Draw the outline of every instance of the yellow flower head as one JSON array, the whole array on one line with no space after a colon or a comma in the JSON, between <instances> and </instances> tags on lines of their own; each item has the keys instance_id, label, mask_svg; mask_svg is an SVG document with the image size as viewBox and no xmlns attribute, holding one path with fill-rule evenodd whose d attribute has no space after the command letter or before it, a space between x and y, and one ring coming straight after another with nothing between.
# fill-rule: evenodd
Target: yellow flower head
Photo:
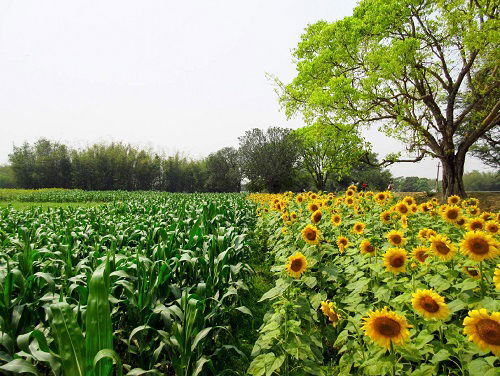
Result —
<instances>
[{"instance_id":1,"label":"yellow flower head","mask_svg":"<svg viewBox=\"0 0 500 376\"><path fill-rule=\"evenodd\" d=\"M300 204L301 203L304 201L304 197L300 194L298 194L295 199L296 202Z\"/></svg>"},{"instance_id":2,"label":"yellow flower head","mask_svg":"<svg viewBox=\"0 0 500 376\"><path fill-rule=\"evenodd\" d=\"M416 204L416 202L414 198L415 197L409 196L405 196L402 201L405 202L408 206L412 206L412 205Z\"/></svg>"},{"instance_id":3,"label":"yellow flower head","mask_svg":"<svg viewBox=\"0 0 500 376\"><path fill-rule=\"evenodd\" d=\"M474 310L469 312L467 317L463 320L464 330L464 334L468 336L468 339L477 345L482 351L489 350L497 356L500 356L500 312L493 312L490 316L486 309L480 309L478 310Z\"/></svg>"},{"instance_id":4,"label":"yellow flower head","mask_svg":"<svg viewBox=\"0 0 500 376\"><path fill-rule=\"evenodd\" d=\"M327 300L328 301L322 301L321 304L321 309L323 313L329 320L332 324L333 327L336 327L339 320L340 320L341 316L336 312L334 303Z\"/></svg>"},{"instance_id":5,"label":"yellow flower head","mask_svg":"<svg viewBox=\"0 0 500 376\"><path fill-rule=\"evenodd\" d=\"M457 250L455 246L450 241L447 236L443 235L436 235L430 237L431 244L431 248L432 252L442 260L446 261L451 260L454 256Z\"/></svg>"},{"instance_id":6,"label":"yellow flower head","mask_svg":"<svg viewBox=\"0 0 500 376\"><path fill-rule=\"evenodd\" d=\"M333 214L331 218L331 223L336 226L339 226L342 222L341 216L338 214Z\"/></svg>"},{"instance_id":7,"label":"yellow flower head","mask_svg":"<svg viewBox=\"0 0 500 376\"><path fill-rule=\"evenodd\" d=\"M401 218L401 224L402 228L406 229L407 227L408 229L408 222L407 217L406 215L402 215Z\"/></svg>"},{"instance_id":8,"label":"yellow flower head","mask_svg":"<svg viewBox=\"0 0 500 376\"><path fill-rule=\"evenodd\" d=\"M464 265L463 270L466 274L472 278L476 279L480 279L481 273L480 275L480 271L477 268L468 266L465 266Z\"/></svg>"},{"instance_id":9,"label":"yellow flower head","mask_svg":"<svg viewBox=\"0 0 500 376\"><path fill-rule=\"evenodd\" d=\"M376 248L371 244L370 240L366 239L364 239L360 244L360 249L361 253L366 255L373 256L374 256L376 252Z\"/></svg>"},{"instance_id":10,"label":"yellow flower head","mask_svg":"<svg viewBox=\"0 0 500 376\"><path fill-rule=\"evenodd\" d=\"M319 204L315 202L310 202L308 205L308 207L309 211L314 212L318 210L319 208Z\"/></svg>"},{"instance_id":11,"label":"yellow flower head","mask_svg":"<svg viewBox=\"0 0 500 376\"><path fill-rule=\"evenodd\" d=\"M319 230L313 225L307 225L301 232L303 240L307 243L313 245L315 245L319 243L320 237L321 235Z\"/></svg>"},{"instance_id":12,"label":"yellow flower head","mask_svg":"<svg viewBox=\"0 0 500 376\"><path fill-rule=\"evenodd\" d=\"M417 290L414 294L413 292L412 304L415 310L421 314L425 319L434 319L432 318L443 320L448 316L449 312L448 306L444 303L444 298L432 290Z\"/></svg>"},{"instance_id":13,"label":"yellow flower head","mask_svg":"<svg viewBox=\"0 0 500 376\"><path fill-rule=\"evenodd\" d=\"M474 219L469 219L469 221L467 223L467 229L470 231L483 230L485 227L485 221L481 218L472 218Z\"/></svg>"},{"instance_id":14,"label":"yellow flower head","mask_svg":"<svg viewBox=\"0 0 500 376\"><path fill-rule=\"evenodd\" d=\"M286 266L286 269L289 275L295 278L300 278L303 272L304 273L307 268L307 260L305 256L300 252L296 252L296 253L288 258L288 262Z\"/></svg>"},{"instance_id":15,"label":"yellow flower head","mask_svg":"<svg viewBox=\"0 0 500 376\"><path fill-rule=\"evenodd\" d=\"M405 215L409 213L410 211L410 209L406 202L402 201L402 202L397 203L395 207L393 209L401 215Z\"/></svg>"},{"instance_id":16,"label":"yellow flower head","mask_svg":"<svg viewBox=\"0 0 500 376\"><path fill-rule=\"evenodd\" d=\"M374 197L376 202L381 205L385 203L388 198L388 194L385 192L377 192Z\"/></svg>"},{"instance_id":17,"label":"yellow flower head","mask_svg":"<svg viewBox=\"0 0 500 376\"><path fill-rule=\"evenodd\" d=\"M406 238L405 240L404 235L401 231L393 230L392 230L386 235L388 240L392 245L397 246L402 246L407 243L406 242Z\"/></svg>"},{"instance_id":18,"label":"yellow flower head","mask_svg":"<svg viewBox=\"0 0 500 376\"><path fill-rule=\"evenodd\" d=\"M497 290L498 288L500 291L500 264L497 264L494 274L493 281Z\"/></svg>"},{"instance_id":19,"label":"yellow flower head","mask_svg":"<svg viewBox=\"0 0 500 376\"><path fill-rule=\"evenodd\" d=\"M380 220L384 223L386 224L390 224L391 222L391 212L387 210L382 212L381 212L380 216Z\"/></svg>"},{"instance_id":20,"label":"yellow flower head","mask_svg":"<svg viewBox=\"0 0 500 376\"><path fill-rule=\"evenodd\" d=\"M363 328L365 335L372 339L377 344L389 350L391 341L393 345L403 345L409 338L409 333L408 328L412 327L407 322L406 318L393 312L389 311L387 307L382 308L384 309L369 312L367 317L363 318L364 321Z\"/></svg>"},{"instance_id":21,"label":"yellow flower head","mask_svg":"<svg viewBox=\"0 0 500 376\"><path fill-rule=\"evenodd\" d=\"M385 253L383 257L384 261L384 265L387 271L397 274L405 271L405 267L407 258L407 253L404 249L400 248L389 248Z\"/></svg>"},{"instance_id":22,"label":"yellow flower head","mask_svg":"<svg viewBox=\"0 0 500 376\"><path fill-rule=\"evenodd\" d=\"M448 222L453 223L460 217L461 213L460 208L457 206L447 206L445 210L441 215L444 220Z\"/></svg>"},{"instance_id":23,"label":"yellow flower head","mask_svg":"<svg viewBox=\"0 0 500 376\"><path fill-rule=\"evenodd\" d=\"M413 249L412 254L414 259L418 261L420 263L425 263L430 251L429 248L422 246L417 246L417 247Z\"/></svg>"},{"instance_id":24,"label":"yellow flower head","mask_svg":"<svg viewBox=\"0 0 500 376\"><path fill-rule=\"evenodd\" d=\"M487 222L486 223L485 228L487 229L485 230L492 234L498 234L500 229L500 223L495 220L491 220Z\"/></svg>"},{"instance_id":25,"label":"yellow flower head","mask_svg":"<svg viewBox=\"0 0 500 376\"><path fill-rule=\"evenodd\" d=\"M469 215L476 216L480 214L481 212L481 210L476 206L469 206L467 210L469 214Z\"/></svg>"},{"instance_id":26,"label":"yellow flower head","mask_svg":"<svg viewBox=\"0 0 500 376\"><path fill-rule=\"evenodd\" d=\"M453 195L448 197L447 202L450 205L458 205L460 202L460 197L456 195Z\"/></svg>"},{"instance_id":27,"label":"yellow flower head","mask_svg":"<svg viewBox=\"0 0 500 376\"><path fill-rule=\"evenodd\" d=\"M364 223L360 222L356 222L353 227L352 231L357 234L361 234L363 233L366 226Z\"/></svg>"},{"instance_id":28,"label":"yellow flower head","mask_svg":"<svg viewBox=\"0 0 500 376\"><path fill-rule=\"evenodd\" d=\"M500 253L499 249L499 245L497 241L490 235L484 232L478 231L468 231L465 235L460 245L461 251L465 254L471 259L475 261L481 261L487 259L491 259L495 257Z\"/></svg>"},{"instance_id":29,"label":"yellow flower head","mask_svg":"<svg viewBox=\"0 0 500 376\"><path fill-rule=\"evenodd\" d=\"M323 215L321 210L316 210L315 212L311 214L311 221L315 224L319 223L321 220Z\"/></svg>"},{"instance_id":30,"label":"yellow flower head","mask_svg":"<svg viewBox=\"0 0 500 376\"><path fill-rule=\"evenodd\" d=\"M347 248L349 244L349 240L345 237L343 236L339 236L337 239L337 244L341 253L344 253L345 249L346 248Z\"/></svg>"}]
</instances>

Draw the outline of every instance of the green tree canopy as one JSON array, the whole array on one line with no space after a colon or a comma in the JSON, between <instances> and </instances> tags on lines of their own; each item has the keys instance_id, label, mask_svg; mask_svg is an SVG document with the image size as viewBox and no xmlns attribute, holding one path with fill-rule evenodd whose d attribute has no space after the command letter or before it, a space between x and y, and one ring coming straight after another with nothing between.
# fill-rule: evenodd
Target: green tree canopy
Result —
<instances>
[{"instance_id":1,"label":"green tree canopy","mask_svg":"<svg viewBox=\"0 0 500 376\"><path fill-rule=\"evenodd\" d=\"M241 188L241 182L242 178L239 163L239 158L238 151L234 148L228 146L209 155L206 160L207 176L206 187L208 191L217 192L239 192Z\"/></svg>"},{"instance_id":2,"label":"green tree canopy","mask_svg":"<svg viewBox=\"0 0 500 376\"><path fill-rule=\"evenodd\" d=\"M456 194L465 195L462 178L465 157L471 146L484 134L500 123L499 71L500 51L499 4L496 0L361 0L351 16L332 23L321 21L309 26L294 52L298 74L292 82L286 85L278 82L282 91L280 99L289 117L300 110L309 124L317 121L358 125L376 125L387 134L405 142L408 152L416 154L415 161L426 155L441 159L443 167L443 191L445 195ZM481 118L470 121L478 113Z\"/></svg>"},{"instance_id":3,"label":"green tree canopy","mask_svg":"<svg viewBox=\"0 0 500 376\"><path fill-rule=\"evenodd\" d=\"M352 127L339 124L327 124L315 123L315 124L298 129L293 132L299 143L300 165L309 173L315 184L318 190L325 190L329 179L339 180L344 175L348 174L350 170L364 152L364 143L362 139L358 137L357 132Z\"/></svg>"}]
</instances>

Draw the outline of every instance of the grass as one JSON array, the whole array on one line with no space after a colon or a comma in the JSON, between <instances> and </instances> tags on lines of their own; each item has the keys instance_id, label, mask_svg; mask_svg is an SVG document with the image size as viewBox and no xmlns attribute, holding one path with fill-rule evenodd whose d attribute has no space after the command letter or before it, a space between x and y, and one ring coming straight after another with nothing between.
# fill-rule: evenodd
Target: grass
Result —
<instances>
[{"instance_id":1,"label":"grass","mask_svg":"<svg viewBox=\"0 0 500 376\"><path fill-rule=\"evenodd\" d=\"M0 201L0 208L11 206L15 209L28 209L33 207L52 208L57 208L80 207L91 207L101 205L105 203L101 202L68 202L64 203L50 202L29 202L7 201Z\"/></svg>"}]
</instances>

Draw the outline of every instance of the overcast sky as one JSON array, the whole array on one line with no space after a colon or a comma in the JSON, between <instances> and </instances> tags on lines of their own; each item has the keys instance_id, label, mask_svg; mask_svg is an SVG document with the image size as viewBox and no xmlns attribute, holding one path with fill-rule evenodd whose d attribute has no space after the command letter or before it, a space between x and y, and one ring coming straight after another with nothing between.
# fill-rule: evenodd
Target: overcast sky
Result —
<instances>
[{"instance_id":1,"label":"overcast sky","mask_svg":"<svg viewBox=\"0 0 500 376\"><path fill-rule=\"evenodd\" d=\"M304 125L299 118L288 121L280 109L272 83L266 79L266 71L287 82L294 77L295 70L291 54L307 24L321 19L332 21L351 14L356 0L197 0L183 1L161 0L84 0L0 0L0 163L6 163L14 145L44 137L78 147L101 141L122 141L168 154L180 151L194 157L202 157L224 146L237 146L237 138L250 128L266 128L270 126L297 128ZM390 168L396 176L416 176L435 177L437 160L427 160L417 164L400 164ZM382 156L389 152L402 149L402 145L373 130L367 134L375 151ZM465 170L485 169L479 161L470 159Z\"/></svg>"}]
</instances>

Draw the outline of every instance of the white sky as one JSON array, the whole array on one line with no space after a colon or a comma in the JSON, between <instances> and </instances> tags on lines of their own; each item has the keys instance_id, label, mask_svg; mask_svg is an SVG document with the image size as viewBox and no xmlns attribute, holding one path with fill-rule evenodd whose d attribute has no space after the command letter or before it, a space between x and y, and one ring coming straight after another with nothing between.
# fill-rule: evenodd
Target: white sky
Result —
<instances>
[{"instance_id":1,"label":"white sky","mask_svg":"<svg viewBox=\"0 0 500 376\"><path fill-rule=\"evenodd\" d=\"M63 142L72 146L83 146L100 141L122 141L169 154L179 150L193 157L202 157L224 146L238 146L237 138L250 128L276 126L297 128L303 125L300 118L287 121L280 109L272 83L266 79L265 73L272 73L287 82L294 77L295 70L291 54L307 24L322 19L332 21L351 14L356 0L197 0L183 1L161 0L0 0L0 163L6 163L13 146L42 137ZM437 161L427 160L418 164L400 164L389 168L397 176L416 176L435 177ZM374 130L367 134L375 151L382 156L389 152L401 149L401 145ZM479 161L470 159L465 170L485 169Z\"/></svg>"}]
</instances>

